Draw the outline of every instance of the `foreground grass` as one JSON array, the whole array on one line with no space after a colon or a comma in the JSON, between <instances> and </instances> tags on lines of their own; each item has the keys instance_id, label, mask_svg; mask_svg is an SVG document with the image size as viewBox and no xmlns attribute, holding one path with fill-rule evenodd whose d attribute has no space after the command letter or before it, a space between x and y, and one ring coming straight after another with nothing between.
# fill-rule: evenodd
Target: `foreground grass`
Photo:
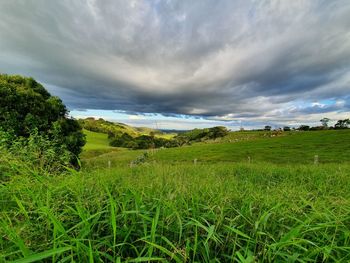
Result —
<instances>
[{"instance_id":1,"label":"foreground grass","mask_svg":"<svg viewBox=\"0 0 350 263\"><path fill-rule=\"evenodd\" d=\"M148 163L131 168L124 165L118 167L51 177L26 172L12 177L0 187L1 212L0 217L0 251L3 261L17 260L25 257L28 262L41 259L48 261L71 262L149 262L153 261L174 262L311 262L333 261L345 262L350 260L350 191L348 187L350 180L350 164L338 164L282 166L264 163L254 164L202 164L197 165L181 164L176 165Z\"/></svg>"}]
</instances>

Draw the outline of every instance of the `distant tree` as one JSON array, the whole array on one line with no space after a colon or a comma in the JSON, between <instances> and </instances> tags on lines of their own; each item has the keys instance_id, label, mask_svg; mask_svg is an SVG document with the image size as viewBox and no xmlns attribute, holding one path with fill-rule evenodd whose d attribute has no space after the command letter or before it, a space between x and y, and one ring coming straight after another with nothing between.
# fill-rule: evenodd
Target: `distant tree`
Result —
<instances>
[{"instance_id":1,"label":"distant tree","mask_svg":"<svg viewBox=\"0 0 350 263\"><path fill-rule=\"evenodd\" d=\"M110 142L110 146L117 147L119 147L132 148L136 146L136 143L134 143L134 138L127 133L123 133L122 135L114 137Z\"/></svg>"},{"instance_id":2,"label":"distant tree","mask_svg":"<svg viewBox=\"0 0 350 263\"><path fill-rule=\"evenodd\" d=\"M303 125L299 126L298 130L303 131L309 131L310 130L310 126L306 125Z\"/></svg>"},{"instance_id":3,"label":"distant tree","mask_svg":"<svg viewBox=\"0 0 350 263\"><path fill-rule=\"evenodd\" d=\"M328 118L322 118L320 121L323 127L326 128L328 127L328 122L331 120Z\"/></svg>"},{"instance_id":4,"label":"distant tree","mask_svg":"<svg viewBox=\"0 0 350 263\"><path fill-rule=\"evenodd\" d=\"M271 131L272 127L267 125L264 127L265 132L266 131Z\"/></svg>"},{"instance_id":5,"label":"distant tree","mask_svg":"<svg viewBox=\"0 0 350 263\"><path fill-rule=\"evenodd\" d=\"M336 129L345 129L349 127L350 125L350 119L346 119L342 120L338 120L334 127Z\"/></svg>"},{"instance_id":6,"label":"distant tree","mask_svg":"<svg viewBox=\"0 0 350 263\"><path fill-rule=\"evenodd\" d=\"M210 128L209 127L209 132L208 137L212 139L216 139L217 138L226 136L229 132L229 131L226 127L222 126L218 126Z\"/></svg>"},{"instance_id":7,"label":"distant tree","mask_svg":"<svg viewBox=\"0 0 350 263\"><path fill-rule=\"evenodd\" d=\"M288 126L284 126L283 129L283 131L291 131L291 128Z\"/></svg>"},{"instance_id":8,"label":"distant tree","mask_svg":"<svg viewBox=\"0 0 350 263\"><path fill-rule=\"evenodd\" d=\"M135 140L137 144L136 149L150 149L155 148L155 143L152 137L147 135L144 135L137 137L136 140Z\"/></svg>"},{"instance_id":9,"label":"distant tree","mask_svg":"<svg viewBox=\"0 0 350 263\"><path fill-rule=\"evenodd\" d=\"M72 154L72 163L76 161L75 156L79 155L85 142L85 137L79 124L76 120L68 117L68 111L62 101L57 97L51 96L49 92L40 84L32 78L27 78L19 76L0 75L0 129L6 132L11 133L18 137L27 138L35 131L65 146Z\"/></svg>"}]
</instances>

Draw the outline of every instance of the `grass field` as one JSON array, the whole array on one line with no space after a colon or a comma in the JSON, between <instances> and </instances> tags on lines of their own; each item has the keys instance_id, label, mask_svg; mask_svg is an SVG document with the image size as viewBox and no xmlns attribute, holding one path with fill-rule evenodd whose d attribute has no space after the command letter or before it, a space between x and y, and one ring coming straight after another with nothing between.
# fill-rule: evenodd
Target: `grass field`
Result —
<instances>
[{"instance_id":1,"label":"grass field","mask_svg":"<svg viewBox=\"0 0 350 263\"><path fill-rule=\"evenodd\" d=\"M206 144L201 143L179 148L159 150L144 156L144 152L120 149L114 152L96 152L99 148L89 147L91 141L94 145L103 144L101 137L88 141L83 162L84 168L78 172L70 171L66 174L51 176L42 171L18 169L16 176L0 185L1 212L0 217L0 251L3 261L33 262L39 260L58 262L350 262L350 192L349 131L322 131L314 132L286 133L283 137L265 137L260 134L238 140L226 139L221 142ZM315 154L319 155L320 164L314 166L313 159ZM130 162L139 158L140 162L130 167ZM197 165L192 164L194 158L198 159ZM106 164L111 161L111 168Z\"/></svg>"},{"instance_id":2,"label":"grass field","mask_svg":"<svg viewBox=\"0 0 350 263\"><path fill-rule=\"evenodd\" d=\"M196 143L190 146L186 146L177 148L162 149L158 149L154 151L146 151L142 150L134 151L124 151L122 155L118 152L107 153L102 156L87 160L86 164L88 167L95 166L104 166L109 159L113 165L127 165L145 152L151 152L148 160L164 163L191 163L195 159L199 162L206 163L229 162L239 163L242 162L260 162L280 164L313 164L315 155L318 155L319 163L346 163L350 162L350 130L341 130L339 131L324 131L302 132L288 132L279 137L264 137L265 132L247 132L241 133L237 132L231 133L228 137L231 141L226 138L221 142L205 143Z\"/></svg>"},{"instance_id":3,"label":"grass field","mask_svg":"<svg viewBox=\"0 0 350 263\"><path fill-rule=\"evenodd\" d=\"M155 158L161 161L191 161L194 159L205 162L238 162L247 161L249 156L251 161L279 163L313 163L315 155L318 155L320 163L346 162L350 162L350 133L347 129L342 131L325 131L303 132L290 132L283 136L279 137L269 137L253 136L247 140L243 140L221 143L199 144L187 147L168 149L162 151L158 151Z\"/></svg>"},{"instance_id":4,"label":"grass field","mask_svg":"<svg viewBox=\"0 0 350 263\"><path fill-rule=\"evenodd\" d=\"M109 143L107 134L94 132L86 130L84 130L84 134L86 135L86 139L88 143L87 142L83 149L83 150L87 151L92 150L103 150L111 148L109 145Z\"/></svg>"}]
</instances>

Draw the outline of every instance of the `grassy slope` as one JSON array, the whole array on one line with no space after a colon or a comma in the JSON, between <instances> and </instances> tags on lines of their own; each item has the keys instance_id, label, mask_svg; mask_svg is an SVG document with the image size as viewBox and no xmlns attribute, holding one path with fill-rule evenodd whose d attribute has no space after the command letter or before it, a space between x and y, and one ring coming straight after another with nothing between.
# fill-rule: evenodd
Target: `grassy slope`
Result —
<instances>
[{"instance_id":1,"label":"grassy slope","mask_svg":"<svg viewBox=\"0 0 350 263\"><path fill-rule=\"evenodd\" d=\"M85 130L94 131L98 130L102 133L108 134L108 132L119 133L119 134L126 133L133 137L135 137L143 135L149 135L153 132L157 138L158 137L169 139L175 136L177 134L171 133L173 134L166 134L154 129L146 127L134 127L127 125L123 123L112 122L101 119L97 119L87 118L85 119L80 119L79 121L83 128L85 126Z\"/></svg>"},{"instance_id":2,"label":"grassy slope","mask_svg":"<svg viewBox=\"0 0 350 263\"><path fill-rule=\"evenodd\" d=\"M84 151L95 150L102 150L111 148L109 145L108 137L107 134L94 132L86 130L84 130L84 135L85 133L87 142L83 149Z\"/></svg>"},{"instance_id":3,"label":"grassy slope","mask_svg":"<svg viewBox=\"0 0 350 263\"><path fill-rule=\"evenodd\" d=\"M264 137L265 132L241 133L234 133L230 135L231 143L225 138L223 142L215 143L200 143L179 148L161 149L155 151L151 158L159 162L169 163L170 162L191 162L196 159L200 162L247 162L249 156L252 162L263 162L281 164L295 163L306 164L312 164L314 160L314 156L318 154L320 163L329 163L350 162L350 130L340 130L338 131L291 132L279 137ZM130 162L145 151L125 151L122 155L118 153L111 153L104 157L117 163ZM99 158L94 160L98 162ZM233 138L237 138L236 142Z\"/></svg>"},{"instance_id":4,"label":"grassy slope","mask_svg":"<svg viewBox=\"0 0 350 263\"><path fill-rule=\"evenodd\" d=\"M315 155L319 155L319 161L323 163L330 162L350 162L350 130L343 130L341 131L326 131L304 132L292 132L285 136L268 138L260 137L254 140L233 142L229 143L205 144L200 144L187 147L168 149L157 153L155 158L164 161L191 161L196 158L200 161L208 161L212 162L225 161L232 161L234 162L247 161L248 156L254 161L260 161L276 163L312 163Z\"/></svg>"}]
</instances>

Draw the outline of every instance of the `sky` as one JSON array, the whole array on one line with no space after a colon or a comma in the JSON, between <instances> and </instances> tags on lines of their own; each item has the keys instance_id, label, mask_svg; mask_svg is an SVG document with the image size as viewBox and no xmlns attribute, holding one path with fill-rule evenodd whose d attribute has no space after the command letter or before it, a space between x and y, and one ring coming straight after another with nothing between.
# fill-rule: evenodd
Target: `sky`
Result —
<instances>
[{"instance_id":1,"label":"sky","mask_svg":"<svg viewBox=\"0 0 350 263\"><path fill-rule=\"evenodd\" d=\"M320 118L329 117L333 124L336 120L350 117L350 0L295 0L291 1L259 0L173 0L139 0L62 0L58 1L36 0L0 0L0 73L30 76L43 84L51 93L61 98L75 118L94 116L138 126L158 127L164 129L188 129L224 125L234 130L240 128L260 128L266 125L274 127L297 126L302 124L319 125Z\"/></svg>"}]
</instances>

